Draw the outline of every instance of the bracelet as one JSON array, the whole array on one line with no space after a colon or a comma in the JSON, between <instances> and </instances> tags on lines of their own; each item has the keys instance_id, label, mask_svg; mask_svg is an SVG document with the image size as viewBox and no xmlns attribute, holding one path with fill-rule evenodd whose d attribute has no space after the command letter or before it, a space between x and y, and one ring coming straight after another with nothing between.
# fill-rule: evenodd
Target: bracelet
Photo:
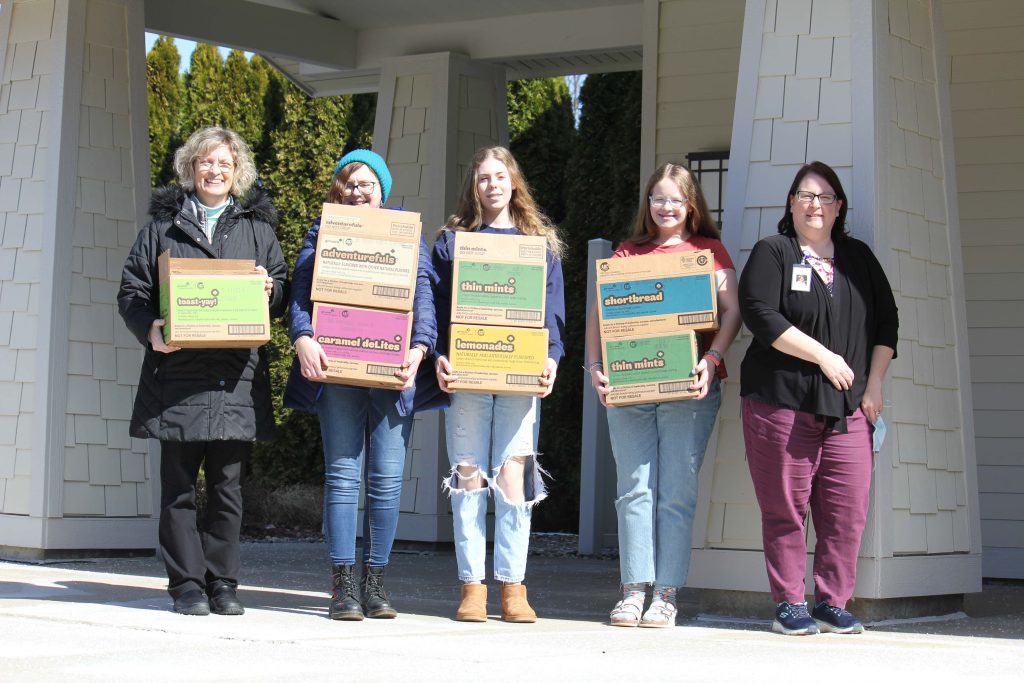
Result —
<instances>
[{"instance_id":1,"label":"bracelet","mask_svg":"<svg viewBox=\"0 0 1024 683\"><path fill-rule=\"evenodd\" d=\"M418 344L414 344L410 350L416 349L420 350L424 359L428 356L428 348L425 344L421 343L416 343Z\"/></svg>"},{"instance_id":2,"label":"bracelet","mask_svg":"<svg viewBox=\"0 0 1024 683\"><path fill-rule=\"evenodd\" d=\"M595 369L599 368L603 369L603 361L594 361L589 364L582 369L586 370L588 373L592 373Z\"/></svg>"},{"instance_id":3,"label":"bracelet","mask_svg":"<svg viewBox=\"0 0 1024 683\"><path fill-rule=\"evenodd\" d=\"M710 349L704 354L704 358L710 358L715 367L719 367L722 363L723 359L721 353L714 349Z\"/></svg>"}]
</instances>

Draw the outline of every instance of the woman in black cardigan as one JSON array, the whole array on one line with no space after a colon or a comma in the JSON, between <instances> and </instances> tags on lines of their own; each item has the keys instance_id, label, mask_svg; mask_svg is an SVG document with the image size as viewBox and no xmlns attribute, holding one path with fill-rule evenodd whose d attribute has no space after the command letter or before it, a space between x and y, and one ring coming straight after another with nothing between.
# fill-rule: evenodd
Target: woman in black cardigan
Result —
<instances>
[{"instance_id":1,"label":"woman in black cardigan","mask_svg":"<svg viewBox=\"0 0 1024 683\"><path fill-rule=\"evenodd\" d=\"M748 462L762 515L763 544L771 590L777 606L773 631L800 636L825 631L859 634L864 626L844 608L854 591L857 557L867 514L871 479L873 431L882 428L882 381L896 350L898 323L897 309L887 277L868 245L849 236L845 229L847 198L834 170L819 161L802 166L789 191L778 234L761 240L754 247L740 279L739 294L742 318L754 337L741 366L744 435ZM815 605L809 613L805 599L806 549L804 519L809 504L817 538L814 554Z\"/></svg>"}]
</instances>

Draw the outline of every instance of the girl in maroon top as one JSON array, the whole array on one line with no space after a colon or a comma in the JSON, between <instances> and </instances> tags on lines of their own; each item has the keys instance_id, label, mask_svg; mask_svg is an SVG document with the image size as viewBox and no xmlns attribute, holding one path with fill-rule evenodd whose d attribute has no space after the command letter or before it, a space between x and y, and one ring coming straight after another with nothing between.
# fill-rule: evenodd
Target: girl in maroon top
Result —
<instances>
[{"instance_id":1,"label":"girl in maroon top","mask_svg":"<svg viewBox=\"0 0 1024 683\"><path fill-rule=\"evenodd\" d=\"M617 477L617 509L622 597L610 614L610 623L616 626L672 627L676 620L676 591L686 583L698 486L698 475L721 401L720 380L727 376L721 359L741 327L736 294L736 273L731 259L719 239L719 229L711 218L698 182L686 167L669 163L658 168L648 182L632 235L615 250L615 257L707 249L714 254L720 324L719 332L702 334L704 354L693 370L700 393L698 399L608 407L607 414ZM596 308L588 316L587 345L590 355L587 368L603 405L612 388L602 366ZM651 603L644 612L647 587L653 587Z\"/></svg>"}]
</instances>

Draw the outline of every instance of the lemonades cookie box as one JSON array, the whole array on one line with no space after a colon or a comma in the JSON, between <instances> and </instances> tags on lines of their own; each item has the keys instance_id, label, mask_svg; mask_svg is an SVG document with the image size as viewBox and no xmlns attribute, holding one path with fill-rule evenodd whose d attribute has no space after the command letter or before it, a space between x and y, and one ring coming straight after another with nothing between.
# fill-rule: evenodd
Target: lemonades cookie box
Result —
<instances>
[{"instance_id":1,"label":"lemonades cookie box","mask_svg":"<svg viewBox=\"0 0 1024 683\"><path fill-rule=\"evenodd\" d=\"M256 348L270 340L270 324L268 302L265 290L265 275L256 270L255 262L251 260L193 258L172 258L168 249L158 257L160 313L165 322L163 332L165 344L184 348Z\"/></svg>"},{"instance_id":2,"label":"lemonades cookie box","mask_svg":"<svg viewBox=\"0 0 1024 683\"><path fill-rule=\"evenodd\" d=\"M699 394L691 387L696 378L691 372L698 362L697 355L698 341L693 331L683 331L672 334L653 336L641 336L602 340L604 371L609 378L609 386L613 389L607 398L608 405L623 405L691 399Z\"/></svg>"},{"instance_id":3,"label":"lemonades cookie box","mask_svg":"<svg viewBox=\"0 0 1024 683\"><path fill-rule=\"evenodd\" d=\"M642 334L670 333L688 329L705 331L717 329L717 297L713 253L709 250L689 251L605 259L596 261L596 284L600 328L602 339Z\"/></svg>"},{"instance_id":4,"label":"lemonades cookie box","mask_svg":"<svg viewBox=\"0 0 1024 683\"><path fill-rule=\"evenodd\" d=\"M546 283L546 239L541 236L524 236L460 231L455 234L451 320L454 323L519 326L524 327L543 327Z\"/></svg>"},{"instance_id":5,"label":"lemonades cookie box","mask_svg":"<svg viewBox=\"0 0 1024 683\"><path fill-rule=\"evenodd\" d=\"M544 391L538 380L545 368L548 351L548 329L452 324L449 340L449 360L457 379L450 384L451 388L461 391L498 394L538 394Z\"/></svg>"},{"instance_id":6,"label":"lemonades cookie box","mask_svg":"<svg viewBox=\"0 0 1024 683\"><path fill-rule=\"evenodd\" d=\"M326 382L369 387L396 389L404 383L394 376L406 359L409 347L413 313L401 312L322 303L314 303L313 310L314 339L320 344L327 358Z\"/></svg>"},{"instance_id":7,"label":"lemonades cookie box","mask_svg":"<svg viewBox=\"0 0 1024 683\"><path fill-rule=\"evenodd\" d=\"M323 207L315 256L311 295L313 301L406 311L411 310L415 291L421 230L420 214L411 212L327 203Z\"/></svg>"}]
</instances>

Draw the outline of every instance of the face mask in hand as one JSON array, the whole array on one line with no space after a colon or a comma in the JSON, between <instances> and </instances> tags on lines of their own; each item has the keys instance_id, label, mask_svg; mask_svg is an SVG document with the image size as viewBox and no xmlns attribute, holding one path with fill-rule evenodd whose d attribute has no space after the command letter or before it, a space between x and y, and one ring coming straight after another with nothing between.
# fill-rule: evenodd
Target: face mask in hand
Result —
<instances>
[{"instance_id":1,"label":"face mask in hand","mask_svg":"<svg viewBox=\"0 0 1024 683\"><path fill-rule=\"evenodd\" d=\"M882 416L879 415L873 425L873 452L877 453L881 451L886 435L886 426Z\"/></svg>"}]
</instances>

